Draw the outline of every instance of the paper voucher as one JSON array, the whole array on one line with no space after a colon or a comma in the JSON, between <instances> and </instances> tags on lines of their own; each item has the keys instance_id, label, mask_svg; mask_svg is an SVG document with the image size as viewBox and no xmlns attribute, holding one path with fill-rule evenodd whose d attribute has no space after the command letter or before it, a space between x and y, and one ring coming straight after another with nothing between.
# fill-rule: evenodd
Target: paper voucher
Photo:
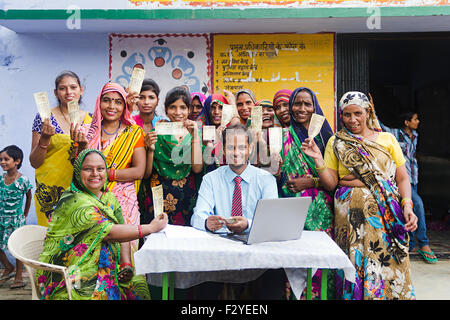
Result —
<instances>
[{"instance_id":1,"label":"paper voucher","mask_svg":"<svg viewBox=\"0 0 450 320\"><path fill-rule=\"evenodd\" d=\"M70 122L74 124L74 125L78 123L79 123L79 105L77 100L71 100L73 101L69 101L67 105L69 114Z\"/></svg>"},{"instance_id":2,"label":"paper voucher","mask_svg":"<svg viewBox=\"0 0 450 320\"><path fill-rule=\"evenodd\" d=\"M47 92L36 92L38 93L34 93L34 97L37 108L42 120L46 119L50 119L50 115L51 113L50 109L50 105Z\"/></svg>"},{"instance_id":3,"label":"paper voucher","mask_svg":"<svg viewBox=\"0 0 450 320\"><path fill-rule=\"evenodd\" d=\"M225 104L224 104L222 108L222 113L221 126L223 126L225 127L231 120L235 114L235 108L233 105Z\"/></svg>"},{"instance_id":4,"label":"paper voucher","mask_svg":"<svg viewBox=\"0 0 450 320\"><path fill-rule=\"evenodd\" d=\"M206 125L202 127L203 133L203 141L209 141L216 140L216 136L215 138L216 132L216 127L212 125Z\"/></svg>"},{"instance_id":5,"label":"paper voucher","mask_svg":"<svg viewBox=\"0 0 450 320\"><path fill-rule=\"evenodd\" d=\"M280 152L282 148L282 128L280 127L270 127L269 130L269 147L270 153L271 155Z\"/></svg>"},{"instance_id":6,"label":"paper voucher","mask_svg":"<svg viewBox=\"0 0 450 320\"><path fill-rule=\"evenodd\" d=\"M325 117L317 114L315 113L313 113L311 118L310 121L308 132L308 136L311 138L313 138L317 136L319 134L325 119Z\"/></svg>"},{"instance_id":7,"label":"paper voucher","mask_svg":"<svg viewBox=\"0 0 450 320\"><path fill-rule=\"evenodd\" d=\"M181 135L185 134L185 129L182 122L157 122L155 126L155 132L159 135Z\"/></svg>"},{"instance_id":8,"label":"paper voucher","mask_svg":"<svg viewBox=\"0 0 450 320\"><path fill-rule=\"evenodd\" d=\"M133 92L140 93L143 81L145 77L145 70L137 67L136 66L133 70L128 89L130 90L127 92Z\"/></svg>"},{"instance_id":9,"label":"paper voucher","mask_svg":"<svg viewBox=\"0 0 450 320\"><path fill-rule=\"evenodd\" d=\"M256 131L261 131L262 127L262 106L253 106L251 112L251 128L255 130Z\"/></svg>"},{"instance_id":10,"label":"paper voucher","mask_svg":"<svg viewBox=\"0 0 450 320\"><path fill-rule=\"evenodd\" d=\"M152 187L152 195L154 207L154 216L155 218L161 214L164 213L164 209L163 192L163 187L162 185L158 185L160 186Z\"/></svg>"}]
</instances>

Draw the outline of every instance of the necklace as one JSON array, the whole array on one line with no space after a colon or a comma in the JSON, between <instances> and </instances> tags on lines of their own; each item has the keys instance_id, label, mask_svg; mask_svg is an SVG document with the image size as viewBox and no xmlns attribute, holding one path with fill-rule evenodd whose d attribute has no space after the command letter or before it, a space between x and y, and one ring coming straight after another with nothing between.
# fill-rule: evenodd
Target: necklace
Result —
<instances>
[{"instance_id":1,"label":"necklace","mask_svg":"<svg viewBox=\"0 0 450 320\"><path fill-rule=\"evenodd\" d=\"M104 128L102 124L102 130L105 134L110 135L115 135L118 131L120 127L121 123L119 121L119 125L115 131L116 132L111 133L107 132Z\"/></svg>"}]
</instances>

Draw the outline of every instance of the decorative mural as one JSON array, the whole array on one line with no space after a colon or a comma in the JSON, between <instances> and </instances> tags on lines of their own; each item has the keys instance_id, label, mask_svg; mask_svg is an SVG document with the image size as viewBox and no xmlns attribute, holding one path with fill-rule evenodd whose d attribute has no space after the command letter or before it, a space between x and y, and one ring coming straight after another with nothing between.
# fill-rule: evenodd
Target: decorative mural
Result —
<instances>
[{"instance_id":1,"label":"decorative mural","mask_svg":"<svg viewBox=\"0 0 450 320\"><path fill-rule=\"evenodd\" d=\"M162 112L165 95L170 89L176 86L185 86L191 92L201 92L207 95L211 88L210 75L211 65L210 52L210 35L202 34L110 34L110 80L116 82L127 88L133 68L136 64L142 64L146 72L146 78L150 78L156 81L160 87L160 101L157 111Z\"/></svg>"}]
</instances>

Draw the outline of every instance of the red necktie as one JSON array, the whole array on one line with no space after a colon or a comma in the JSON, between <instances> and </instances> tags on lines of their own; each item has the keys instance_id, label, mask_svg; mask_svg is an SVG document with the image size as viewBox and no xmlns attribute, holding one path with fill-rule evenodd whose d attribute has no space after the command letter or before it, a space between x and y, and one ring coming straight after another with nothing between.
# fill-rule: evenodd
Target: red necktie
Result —
<instances>
[{"instance_id":1,"label":"red necktie","mask_svg":"<svg viewBox=\"0 0 450 320\"><path fill-rule=\"evenodd\" d=\"M240 176L236 176L233 180L235 183L235 188L233 194L232 205L232 209L231 216L242 216L242 202L241 187L241 183L242 179Z\"/></svg>"}]
</instances>

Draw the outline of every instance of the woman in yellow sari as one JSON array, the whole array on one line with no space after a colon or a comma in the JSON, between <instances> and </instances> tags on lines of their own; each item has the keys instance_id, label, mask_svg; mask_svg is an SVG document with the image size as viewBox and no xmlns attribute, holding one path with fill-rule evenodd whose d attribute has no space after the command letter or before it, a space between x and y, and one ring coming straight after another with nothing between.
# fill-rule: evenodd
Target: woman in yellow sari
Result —
<instances>
[{"instance_id":1,"label":"woman in yellow sari","mask_svg":"<svg viewBox=\"0 0 450 320\"><path fill-rule=\"evenodd\" d=\"M36 191L35 194L35 205L38 224L44 226L48 226L49 221L56 205L59 200L61 195L70 185L73 168L73 163L77 153L77 145L71 138L71 124L67 105L69 101L75 100L80 101L83 93L83 88L77 75L70 71L64 71L56 78L54 93L59 103L56 107L52 108L50 118L43 121L38 113L34 120L32 130L32 143L31 152L29 157L31 165L35 170ZM81 127L86 126L91 122L91 116L84 110L79 113L79 120Z\"/></svg>"},{"instance_id":2,"label":"woman in yellow sari","mask_svg":"<svg viewBox=\"0 0 450 320\"><path fill-rule=\"evenodd\" d=\"M131 102L132 94L128 97L124 89L119 85L115 83L107 83L102 89L97 99L92 121L91 125L87 134L88 147L102 151L106 158L108 169L108 189L114 194L121 205L125 224L136 225L140 224L140 217L137 197L140 181L143 177L146 165L146 152L144 146L144 133L141 127L134 123L126 106ZM138 242L134 240L131 244L132 252L136 251Z\"/></svg>"}]
</instances>

